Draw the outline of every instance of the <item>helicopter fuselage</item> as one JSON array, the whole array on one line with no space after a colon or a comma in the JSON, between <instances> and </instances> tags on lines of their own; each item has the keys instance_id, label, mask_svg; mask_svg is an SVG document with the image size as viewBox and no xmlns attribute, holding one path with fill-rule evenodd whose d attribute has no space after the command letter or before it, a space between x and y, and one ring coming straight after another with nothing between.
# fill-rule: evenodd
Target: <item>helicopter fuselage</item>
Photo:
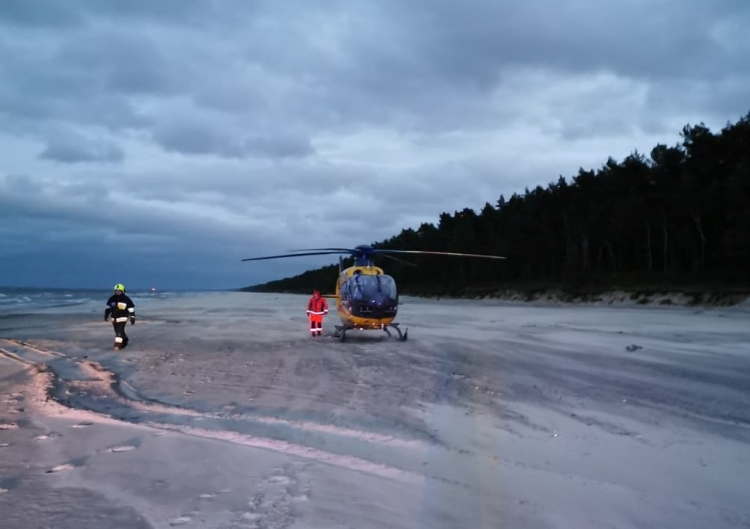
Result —
<instances>
[{"instance_id":1,"label":"helicopter fuselage","mask_svg":"<svg viewBox=\"0 0 750 529\"><path fill-rule=\"evenodd\" d=\"M398 309L398 295L395 280L390 276L385 274L381 268L371 265L356 265L341 270L336 286L336 299L337 311L343 326L364 329L379 329L390 324L395 319Z\"/></svg>"}]
</instances>

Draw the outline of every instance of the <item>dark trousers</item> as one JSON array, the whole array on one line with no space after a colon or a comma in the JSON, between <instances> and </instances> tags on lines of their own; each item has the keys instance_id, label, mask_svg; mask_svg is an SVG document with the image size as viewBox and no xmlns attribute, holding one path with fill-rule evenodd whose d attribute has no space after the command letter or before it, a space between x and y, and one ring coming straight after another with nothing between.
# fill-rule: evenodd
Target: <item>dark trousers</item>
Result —
<instances>
[{"instance_id":1,"label":"dark trousers","mask_svg":"<svg viewBox=\"0 0 750 529\"><path fill-rule=\"evenodd\" d=\"M113 326L116 338L115 339L115 347L123 348L127 346L129 339L125 331L127 321L125 322L114 322Z\"/></svg>"}]
</instances>

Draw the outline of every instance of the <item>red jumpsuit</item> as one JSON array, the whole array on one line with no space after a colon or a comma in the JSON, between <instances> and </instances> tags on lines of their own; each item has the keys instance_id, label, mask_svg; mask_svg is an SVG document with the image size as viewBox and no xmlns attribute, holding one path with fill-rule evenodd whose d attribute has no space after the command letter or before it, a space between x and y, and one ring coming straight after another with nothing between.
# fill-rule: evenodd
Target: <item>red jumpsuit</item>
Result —
<instances>
[{"instance_id":1,"label":"red jumpsuit","mask_svg":"<svg viewBox=\"0 0 750 529\"><path fill-rule=\"evenodd\" d=\"M313 295L308 302L307 311L306 311L310 321L310 332L312 336L322 336L322 324L324 316L328 314L328 305L326 299L322 297L318 291L314 291Z\"/></svg>"}]
</instances>

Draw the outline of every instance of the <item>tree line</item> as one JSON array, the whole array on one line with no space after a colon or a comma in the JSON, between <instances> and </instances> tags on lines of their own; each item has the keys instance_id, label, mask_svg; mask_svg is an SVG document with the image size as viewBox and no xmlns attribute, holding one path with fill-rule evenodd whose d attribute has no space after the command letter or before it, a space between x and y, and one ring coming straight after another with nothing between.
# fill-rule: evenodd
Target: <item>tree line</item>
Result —
<instances>
[{"instance_id":1,"label":"tree line","mask_svg":"<svg viewBox=\"0 0 750 529\"><path fill-rule=\"evenodd\" d=\"M488 203L478 213L469 207L451 214L442 213L437 224L424 223L417 229L404 229L400 234L372 245L377 248L430 250L504 255L504 261L432 256L406 256L417 268L376 256L376 263L396 278L402 293L447 295L536 284L577 285L677 284L750 285L750 114L714 133L702 123L683 127L680 142L672 146L657 144L647 157L636 151L619 162L611 157L598 169L581 170L569 179L560 176L556 181ZM316 287L328 293L336 280L337 264L243 290L307 292Z\"/></svg>"}]
</instances>

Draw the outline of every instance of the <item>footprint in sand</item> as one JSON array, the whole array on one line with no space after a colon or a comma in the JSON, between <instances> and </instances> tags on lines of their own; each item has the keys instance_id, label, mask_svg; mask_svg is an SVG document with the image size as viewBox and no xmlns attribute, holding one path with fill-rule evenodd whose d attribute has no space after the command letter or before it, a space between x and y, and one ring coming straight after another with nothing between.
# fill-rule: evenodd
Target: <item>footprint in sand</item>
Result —
<instances>
[{"instance_id":1,"label":"footprint in sand","mask_svg":"<svg viewBox=\"0 0 750 529\"><path fill-rule=\"evenodd\" d=\"M243 521L251 522L260 520L263 516L264 515L254 512L246 512L241 515L243 516L242 517Z\"/></svg>"},{"instance_id":2,"label":"footprint in sand","mask_svg":"<svg viewBox=\"0 0 750 529\"><path fill-rule=\"evenodd\" d=\"M118 446L114 446L107 449L107 451L116 453L119 452L125 452L130 451L135 449L137 447L130 445L120 445Z\"/></svg>"},{"instance_id":3,"label":"footprint in sand","mask_svg":"<svg viewBox=\"0 0 750 529\"><path fill-rule=\"evenodd\" d=\"M35 440L39 441L53 438L57 437L61 437L61 434L60 434L56 432L51 432L48 434L43 434L36 437L35 436Z\"/></svg>"},{"instance_id":4,"label":"footprint in sand","mask_svg":"<svg viewBox=\"0 0 750 529\"><path fill-rule=\"evenodd\" d=\"M183 525L188 523L192 521L191 517L186 516L182 516L170 521L170 526L178 526Z\"/></svg>"},{"instance_id":5,"label":"footprint in sand","mask_svg":"<svg viewBox=\"0 0 750 529\"><path fill-rule=\"evenodd\" d=\"M0 430L4 430L17 429L18 425L15 423L0 423Z\"/></svg>"},{"instance_id":6,"label":"footprint in sand","mask_svg":"<svg viewBox=\"0 0 750 529\"><path fill-rule=\"evenodd\" d=\"M199 498L204 499L209 499L213 498L217 496L217 494L207 493L199 495Z\"/></svg>"},{"instance_id":7,"label":"footprint in sand","mask_svg":"<svg viewBox=\"0 0 750 529\"><path fill-rule=\"evenodd\" d=\"M252 528L267 527L286 527L294 522L294 503L309 501L309 488L300 472L300 468L285 467L268 476L255 495L248 503L249 509L240 515L237 522Z\"/></svg>"},{"instance_id":8,"label":"footprint in sand","mask_svg":"<svg viewBox=\"0 0 750 529\"><path fill-rule=\"evenodd\" d=\"M100 452L105 451L113 453L126 452L134 450L140 447L142 443L141 437L137 437L129 439L123 441L122 444L113 445L103 450L97 451Z\"/></svg>"},{"instance_id":9,"label":"footprint in sand","mask_svg":"<svg viewBox=\"0 0 750 529\"><path fill-rule=\"evenodd\" d=\"M26 399L20 394L13 394L13 393L6 396L7 397L5 401L5 403L10 405L17 404L20 402L24 401Z\"/></svg>"},{"instance_id":10,"label":"footprint in sand","mask_svg":"<svg viewBox=\"0 0 750 529\"><path fill-rule=\"evenodd\" d=\"M85 428L93 425L93 423L91 422L85 421L87 422L83 422L76 424L72 425L71 428L78 429Z\"/></svg>"},{"instance_id":11,"label":"footprint in sand","mask_svg":"<svg viewBox=\"0 0 750 529\"><path fill-rule=\"evenodd\" d=\"M48 473L54 473L67 470L70 470L74 468L71 464L66 463L66 464L59 465L51 469L46 471Z\"/></svg>"},{"instance_id":12,"label":"footprint in sand","mask_svg":"<svg viewBox=\"0 0 750 529\"><path fill-rule=\"evenodd\" d=\"M0 443L0 448L6 448L10 446L10 443Z\"/></svg>"}]
</instances>

